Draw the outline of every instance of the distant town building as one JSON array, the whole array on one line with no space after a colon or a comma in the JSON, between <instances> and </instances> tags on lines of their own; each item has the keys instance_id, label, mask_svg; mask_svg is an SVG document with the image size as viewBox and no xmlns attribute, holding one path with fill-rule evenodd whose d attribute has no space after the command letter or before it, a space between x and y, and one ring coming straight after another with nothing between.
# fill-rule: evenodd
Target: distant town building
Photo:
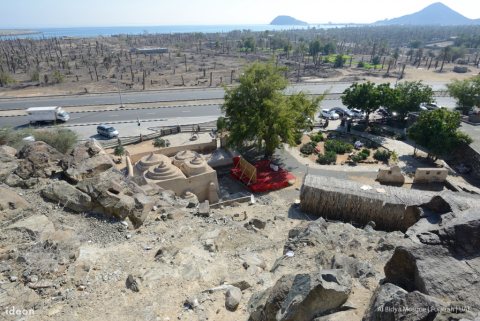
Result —
<instances>
[{"instance_id":1,"label":"distant town building","mask_svg":"<svg viewBox=\"0 0 480 321\"><path fill-rule=\"evenodd\" d=\"M156 48L133 48L132 47L131 52L143 54L153 54L168 53L168 48L162 48L158 47Z\"/></svg>"}]
</instances>

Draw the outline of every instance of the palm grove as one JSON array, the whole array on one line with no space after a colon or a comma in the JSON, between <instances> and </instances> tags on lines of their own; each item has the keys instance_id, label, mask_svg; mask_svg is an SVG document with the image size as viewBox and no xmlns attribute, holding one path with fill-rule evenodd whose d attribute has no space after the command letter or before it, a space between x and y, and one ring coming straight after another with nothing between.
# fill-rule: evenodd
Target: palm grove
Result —
<instances>
[{"instance_id":1,"label":"palm grove","mask_svg":"<svg viewBox=\"0 0 480 321\"><path fill-rule=\"evenodd\" d=\"M253 146L264 151L265 157L270 158L277 148L284 144L295 145L299 143L304 131L310 128L320 103L325 96L309 99L304 92L286 96L283 91L289 83L284 76L284 70L270 63L253 63L239 79L240 85L226 90L225 102L221 109L227 117L219 119L219 126L229 131L229 144L238 148ZM367 125L371 114L382 106L395 113L400 120L404 121L409 112L419 111L420 103L429 103L433 101L433 90L420 82L407 82L398 83L393 89L389 84L375 84L371 82L355 83L345 90L342 96L342 103L350 108L357 108L365 112ZM409 129L407 136L417 144L430 150L429 156L436 157L450 153L459 144L469 144L472 139L459 131L460 123L460 113L442 109L431 112L422 112L416 124ZM480 103L480 76L461 82L454 82L448 86L449 93L457 99L458 108L466 113Z\"/></svg>"}]
</instances>

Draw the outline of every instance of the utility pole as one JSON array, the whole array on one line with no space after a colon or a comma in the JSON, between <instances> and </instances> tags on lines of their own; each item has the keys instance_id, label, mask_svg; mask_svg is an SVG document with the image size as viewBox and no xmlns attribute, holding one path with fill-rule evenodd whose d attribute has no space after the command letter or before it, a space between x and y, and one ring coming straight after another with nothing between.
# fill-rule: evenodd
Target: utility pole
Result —
<instances>
[{"instance_id":1,"label":"utility pole","mask_svg":"<svg viewBox=\"0 0 480 321\"><path fill-rule=\"evenodd\" d=\"M120 89L118 79L118 77L116 77L117 86L120 102L120 108L124 108L124 107L123 103Z\"/></svg>"}]
</instances>

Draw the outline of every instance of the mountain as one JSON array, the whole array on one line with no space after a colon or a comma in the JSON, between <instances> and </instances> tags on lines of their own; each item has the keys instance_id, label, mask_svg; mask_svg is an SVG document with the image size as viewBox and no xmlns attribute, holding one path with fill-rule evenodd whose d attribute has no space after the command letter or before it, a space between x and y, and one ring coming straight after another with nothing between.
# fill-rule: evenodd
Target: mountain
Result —
<instances>
[{"instance_id":1,"label":"mountain","mask_svg":"<svg viewBox=\"0 0 480 321\"><path fill-rule=\"evenodd\" d=\"M308 23L296 19L290 16L281 15L274 18L270 24L271 25L308 25Z\"/></svg>"},{"instance_id":2,"label":"mountain","mask_svg":"<svg viewBox=\"0 0 480 321\"><path fill-rule=\"evenodd\" d=\"M438 2L432 4L421 10L415 13L391 19L376 22L377 25L463 25L480 24L480 19L473 20L466 17L444 5L443 3Z\"/></svg>"}]
</instances>

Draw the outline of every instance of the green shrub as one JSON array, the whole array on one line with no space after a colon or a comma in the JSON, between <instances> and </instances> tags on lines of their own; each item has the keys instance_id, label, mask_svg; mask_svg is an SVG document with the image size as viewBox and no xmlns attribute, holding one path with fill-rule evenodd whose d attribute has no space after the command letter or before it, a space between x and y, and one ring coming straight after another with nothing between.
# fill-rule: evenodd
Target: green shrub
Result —
<instances>
[{"instance_id":1,"label":"green shrub","mask_svg":"<svg viewBox=\"0 0 480 321\"><path fill-rule=\"evenodd\" d=\"M26 143L23 139L25 137L33 135L34 130L29 128L18 130L13 130L13 128L9 127L2 127L4 128L0 128L0 145L6 145L19 149Z\"/></svg>"},{"instance_id":2,"label":"green shrub","mask_svg":"<svg viewBox=\"0 0 480 321\"><path fill-rule=\"evenodd\" d=\"M317 163L324 165L329 165L327 164L335 163L336 161L337 156L335 152L333 151L327 151L323 154L319 154L317 159Z\"/></svg>"},{"instance_id":3,"label":"green shrub","mask_svg":"<svg viewBox=\"0 0 480 321\"><path fill-rule=\"evenodd\" d=\"M166 147L167 145L165 140L159 137L155 139L153 143L154 147L160 148L162 147Z\"/></svg>"},{"instance_id":4,"label":"green shrub","mask_svg":"<svg viewBox=\"0 0 480 321\"><path fill-rule=\"evenodd\" d=\"M64 80L64 76L60 71L56 70L52 73L51 78L53 81L53 83L62 83Z\"/></svg>"},{"instance_id":5,"label":"green shrub","mask_svg":"<svg viewBox=\"0 0 480 321\"><path fill-rule=\"evenodd\" d=\"M12 84L16 82L14 78L8 73L2 71L1 73L0 71L0 87L6 86L7 85Z\"/></svg>"},{"instance_id":6,"label":"green shrub","mask_svg":"<svg viewBox=\"0 0 480 321\"><path fill-rule=\"evenodd\" d=\"M370 157L370 153L371 154L369 149L364 148L360 153L365 154L367 158L369 155Z\"/></svg>"},{"instance_id":7,"label":"green shrub","mask_svg":"<svg viewBox=\"0 0 480 321\"><path fill-rule=\"evenodd\" d=\"M58 150L59 152L64 153L68 152L74 145L77 141L78 137L76 133L68 129L62 129L44 130L34 131L33 135L37 141L42 141Z\"/></svg>"},{"instance_id":8,"label":"green shrub","mask_svg":"<svg viewBox=\"0 0 480 321\"><path fill-rule=\"evenodd\" d=\"M301 153L306 155L310 155L314 152L316 145L316 143L314 142L310 142L305 144L300 148L300 151Z\"/></svg>"},{"instance_id":9,"label":"green shrub","mask_svg":"<svg viewBox=\"0 0 480 321\"><path fill-rule=\"evenodd\" d=\"M349 158L355 163L357 163L365 159L364 156L364 154L360 153L353 155Z\"/></svg>"},{"instance_id":10,"label":"green shrub","mask_svg":"<svg viewBox=\"0 0 480 321\"><path fill-rule=\"evenodd\" d=\"M116 146L114 150L114 155L117 156L123 156L125 154L125 150L123 146L121 144L117 146Z\"/></svg>"},{"instance_id":11,"label":"green shrub","mask_svg":"<svg viewBox=\"0 0 480 321\"><path fill-rule=\"evenodd\" d=\"M332 151L338 154L342 154L353 151L353 145L342 141L336 140L327 140L325 143L325 150L328 151Z\"/></svg>"},{"instance_id":12,"label":"green shrub","mask_svg":"<svg viewBox=\"0 0 480 321\"><path fill-rule=\"evenodd\" d=\"M375 160L386 162L389 160L390 156L391 156L389 151L385 150L377 150L374 154L373 156Z\"/></svg>"},{"instance_id":13,"label":"green shrub","mask_svg":"<svg viewBox=\"0 0 480 321\"><path fill-rule=\"evenodd\" d=\"M324 137L322 133L321 132L317 132L317 133L310 135L311 142L312 141L317 143L320 142L324 140Z\"/></svg>"}]
</instances>

